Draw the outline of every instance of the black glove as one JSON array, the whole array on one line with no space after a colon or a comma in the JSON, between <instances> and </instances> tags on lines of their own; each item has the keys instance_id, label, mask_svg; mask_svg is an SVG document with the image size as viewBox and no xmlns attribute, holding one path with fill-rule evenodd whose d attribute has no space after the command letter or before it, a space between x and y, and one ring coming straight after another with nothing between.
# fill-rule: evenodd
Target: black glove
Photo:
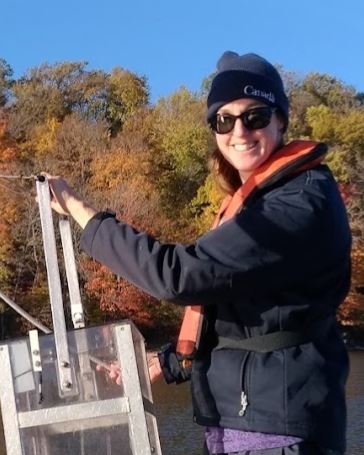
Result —
<instances>
[{"instance_id":1,"label":"black glove","mask_svg":"<svg viewBox=\"0 0 364 455\"><path fill-rule=\"evenodd\" d=\"M168 343L162 347L158 355L159 360L163 375L167 384L175 382L177 384L190 380L191 376L192 368L192 363L194 356L194 354L186 356L176 352L176 347L172 343Z\"/></svg>"}]
</instances>

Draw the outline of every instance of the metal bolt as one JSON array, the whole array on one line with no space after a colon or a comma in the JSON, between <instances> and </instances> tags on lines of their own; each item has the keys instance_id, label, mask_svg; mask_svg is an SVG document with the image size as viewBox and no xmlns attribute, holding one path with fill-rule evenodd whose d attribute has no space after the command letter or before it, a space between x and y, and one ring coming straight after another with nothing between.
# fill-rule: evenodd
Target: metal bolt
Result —
<instances>
[{"instance_id":1,"label":"metal bolt","mask_svg":"<svg viewBox=\"0 0 364 455\"><path fill-rule=\"evenodd\" d=\"M70 381L66 380L65 380L62 385L63 385L63 387L67 389L71 389L72 387L72 383Z\"/></svg>"},{"instance_id":2,"label":"metal bolt","mask_svg":"<svg viewBox=\"0 0 364 455\"><path fill-rule=\"evenodd\" d=\"M69 367L69 363L66 361L61 361L61 366L65 368L68 368Z\"/></svg>"},{"instance_id":3,"label":"metal bolt","mask_svg":"<svg viewBox=\"0 0 364 455\"><path fill-rule=\"evenodd\" d=\"M75 313L73 316L76 324L77 323L82 323L84 319L83 320L83 315L80 313Z\"/></svg>"},{"instance_id":4,"label":"metal bolt","mask_svg":"<svg viewBox=\"0 0 364 455\"><path fill-rule=\"evenodd\" d=\"M41 365L41 363L38 359L37 362L36 360L34 364L35 366L36 367L42 366Z\"/></svg>"},{"instance_id":5,"label":"metal bolt","mask_svg":"<svg viewBox=\"0 0 364 455\"><path fill-rule=\"evenodd\" d=\"M36 350L36 349L32 351L33 355L38 356L39 354L39 350Z\"/></svg>"}]
</instances>

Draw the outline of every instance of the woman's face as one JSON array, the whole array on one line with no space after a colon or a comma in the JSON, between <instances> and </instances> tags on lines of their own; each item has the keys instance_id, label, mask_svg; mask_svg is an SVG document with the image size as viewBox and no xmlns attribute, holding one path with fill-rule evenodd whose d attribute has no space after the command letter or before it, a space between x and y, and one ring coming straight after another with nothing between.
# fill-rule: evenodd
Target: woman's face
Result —
<instances>
[{"instance_id":1,"label":"woman's face","mask_svg":"<svg viewBox=\"0 0 364 455\"><path fill-rule=\"evenodd\" d=\"M246 181L253 171L263 164L280 144L282 140L282 135L283 123L276 113L273 113L271 120L268 126L262 129L250 130L245 127L241 119L237 119L234 127L231 132L224 134L220 134L216 133L217 146L224 157L239 173L242 182ZM266 106L257 100L244 98L236 100L226 104L219 109L218 114L230 114L236 116L250 109L257 107Z\"/></svg>"}]
</instances>

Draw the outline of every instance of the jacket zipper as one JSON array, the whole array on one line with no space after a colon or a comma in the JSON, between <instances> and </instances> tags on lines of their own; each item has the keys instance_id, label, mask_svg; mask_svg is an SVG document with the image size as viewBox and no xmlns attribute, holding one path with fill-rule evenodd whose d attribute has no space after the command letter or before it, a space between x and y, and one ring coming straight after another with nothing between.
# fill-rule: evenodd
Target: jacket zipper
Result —
<instances>
[{"instance_id":1,"label":"jacket zipper","mask_svg":"<svg viewBox=\"0 0 364 455\"><path fill-rule=\"evenodd\" d=\"M249 359L251 355L251 352L248 352L244 360L241 371L242 371L241 375L242 379L242 388L240 396L240 409L238 414L241 418L245 415L247 408L249 404L248 399L248 369Z\"/></svg>"}]
</instances>

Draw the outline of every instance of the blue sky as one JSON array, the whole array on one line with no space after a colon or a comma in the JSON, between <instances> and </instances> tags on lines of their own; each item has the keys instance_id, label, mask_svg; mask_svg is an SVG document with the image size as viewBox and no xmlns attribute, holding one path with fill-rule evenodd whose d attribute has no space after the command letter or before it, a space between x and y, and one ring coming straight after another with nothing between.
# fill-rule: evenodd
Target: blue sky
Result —
<instances>
[{"instance_id":1,"label":"blue sky","mask_svg":"<svg viewBox=\"0 0 364 455\"><path fill-rule=\"evenodd\" d=\"M239 53L254 52L262 55L272 62L303 75L311 71L327 73L336 77L360 91L364 91L364 2L360 0L236 0L98 0L64 0L60 1L44 0L1 0L0 58L4 58L13 69L16 77L23 75L28 68L45 63L85 60L89 62L88 68L109 71L117 65L147 76L150 88L152 101L169 94L183 85L192 90L198 90L204 77L214 70L217 60L224 50L233 50Z\"/></svg>"}]
</instances>

